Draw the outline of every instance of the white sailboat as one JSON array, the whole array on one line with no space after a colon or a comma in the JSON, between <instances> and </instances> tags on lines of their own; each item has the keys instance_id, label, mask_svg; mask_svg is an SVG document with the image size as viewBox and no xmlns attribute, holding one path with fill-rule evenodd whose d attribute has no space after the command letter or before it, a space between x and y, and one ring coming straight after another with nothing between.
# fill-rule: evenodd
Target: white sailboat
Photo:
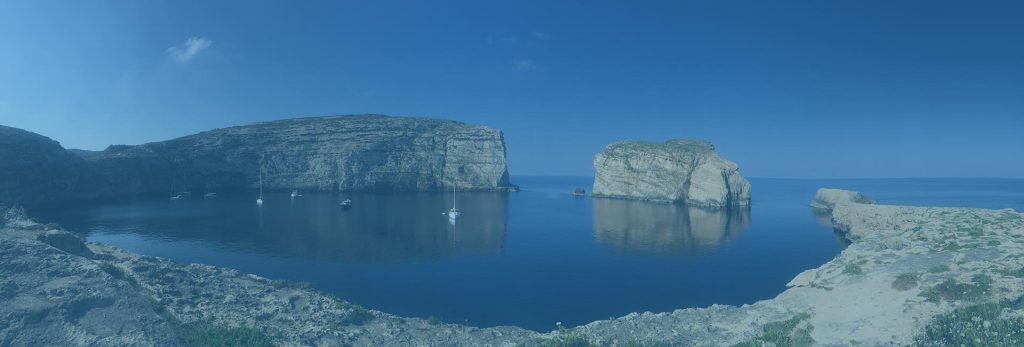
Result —
<instances>
[{"instance_id":1,"label":"white sailboat","mask_svg":"<svg viewBox=\"0 0 1024 347\"><path fill-rule=\"evenodd\" d=\"M291 196L292 200L293 199L297 197L301 197L303 195L301 194L300 194L298 190L293 190L293 191L290 196Z\"/></svg>"},{"instance_id":2,"label":"white sailboat","mask_svg":"<svg viewBox=\"0 0 1024 347\"><path fill-rule=\"evenodd\" d=\"M456 189L454 185L453 186L453 203L451 209L445 213L448 217L449 221L453 222L460 217L461 213L456 207Z\"/></svg>"},{"instance_id":3,"label":"white sailboat","mask_svg":"<svg viewBox=\"0 0 1024 347\"><path fill-rule=\"evenodd\" d=\"M259 177L259 186L260 192L258 197L256 201L257 205L261 206L263 203L262 195L263 193L263 188L262 179L263 167L261 162L261 165Z\"/></svg>"}]
</instances>

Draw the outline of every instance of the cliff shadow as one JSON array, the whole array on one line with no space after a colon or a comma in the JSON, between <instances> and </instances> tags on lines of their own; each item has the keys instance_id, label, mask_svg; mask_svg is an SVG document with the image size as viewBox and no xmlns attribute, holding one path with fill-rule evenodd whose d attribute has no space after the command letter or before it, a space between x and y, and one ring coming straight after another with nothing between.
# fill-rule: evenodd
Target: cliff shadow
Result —
<instances>
[{"instance_id":1,"label":"cliff shadow","mask_svg":"<svg viewBox=\"0 0 1024 347\"><path fill-rule=\"evenodd\" d=\"M593 226L595 239L600 242L624 250L654 253L662 255L679 255L683 256L707 252L722 243L736 239L750 224L750 208L746 206L716 209L711 209L675 204L656 203L619 199L595 198L593 202Z\"/></svg>"}]
</instances>

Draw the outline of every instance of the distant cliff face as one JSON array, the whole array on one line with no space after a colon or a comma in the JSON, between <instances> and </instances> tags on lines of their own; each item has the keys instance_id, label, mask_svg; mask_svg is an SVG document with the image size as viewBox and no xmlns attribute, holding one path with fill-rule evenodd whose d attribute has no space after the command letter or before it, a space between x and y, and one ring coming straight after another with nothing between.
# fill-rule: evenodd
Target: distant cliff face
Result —
<instances>
[{"instance_id":1,"label":"distant cliff face","mask_svg":"<svg viewBox=\"0 0 1024 347\"><path fill-rule=\"evenodd\" d=\"M88 190L90 176L81 174L88 171L86 163L80 158L68 152L57 142L44 136L23 130L0 125L0 204L11 204L18 203L27 204L78 197Z\"/></svg>"},{"instance_id":2,"label":"distant cliff face","mask_svg":"<svg viewBox=\"0 0 1024 347\"><path fill-rule=\"evenodd\" d=\"M112 146L101 153L88 157L113 194L193 190L198 191L258 187L261 165L264 189L290 189L359 191L436 190L455 188L462 190L499 190L510 189L503 135L500 130L450 121L429 119L362 115L289 119L218 129L167 141L134 146Z\"/></svg>"},{"instance_id":3,"label":"distant cliff face","mask_svg":"<svg viewBox=\"0 0 1024 347\"><path fill-rule=\"evenodd\" d=\"M0 204L20 203L27 204L88 197L188 191L202 192L223 189L246 189L258 187L261 168L264 189L282 189L360 191L489 190L515 190L509 181L503 133L496 129L443 120L372 115L358 115L291 119L218 129L166 141L133 146L112 146L101 152L65 150L56 141L28 131L0 126Z\"/></svg>"},{"instance_id":4,"label":"distant cliff face","mask_svg":"<svg viewBox=\"0 0 1024 347\"><path fill-rule=\"evenodd\" d=\"M712 207L750 204L750 183L739 174L736 164L720 158L710 143L702 141L684 140L673 140L662 143L627 141L610 144L595 157L594 164L596 172L593 196L684 203L697 206Z\"/></svg>"}]
</instances>

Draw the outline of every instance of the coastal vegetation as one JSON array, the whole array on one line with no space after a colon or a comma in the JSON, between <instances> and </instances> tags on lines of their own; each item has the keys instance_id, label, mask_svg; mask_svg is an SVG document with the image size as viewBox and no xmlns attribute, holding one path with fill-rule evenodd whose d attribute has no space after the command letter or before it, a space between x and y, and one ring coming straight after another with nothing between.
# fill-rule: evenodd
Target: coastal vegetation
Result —
<instances>
[{"instance_id":1,"label":"coastal vegetation","mask_svg":"<svg viewBox=\"0 0 1024 347\"><path fill-rule=\"evenodd\" d=\"M1024 311L1024 296L1016 299L977 304L959 308L949 313L938 316L926 327L923 335L916 339L915 345L928 347L949 346L1019 346L1024 344L1024 318L1018 315L1009 315L1009 313Z\"/></svg>"},{"instance_id":2,"label":"coastal vegetation","mask_svg":"<svg viewBox=\"0 0 1024 347\"><path fill-rule=\"evenodd\" d=\"M747 341L736 345L733 347L751 347L786 346L797 347L810 346L815 342L811 336L814 326L806 322L811 317L811 313L802 312L786 320L771 322L764 326L761 333Z\"/></svg>"}]
</instances>

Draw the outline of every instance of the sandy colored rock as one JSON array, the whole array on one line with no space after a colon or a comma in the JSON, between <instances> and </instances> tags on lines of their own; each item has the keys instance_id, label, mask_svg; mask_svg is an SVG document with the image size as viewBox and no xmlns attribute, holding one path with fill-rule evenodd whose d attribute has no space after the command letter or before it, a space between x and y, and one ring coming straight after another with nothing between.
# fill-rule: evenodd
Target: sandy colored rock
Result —
<instances>
[{"instance_id":1,"label":"sandy colored rock","mask_svg":"<svg viewBox=\"0 0 1024 347\"><path fill-rule=\"evenodd\" d=\"M605 147L593 160L596 173L592 195L596 197L607 197L678 203L707 207L720 207L732 205L748 205L750 201L750 183L740 175L736 164L719 157L712 144L702 141L677 139L660 143L636 141L625 141L613 143Z\"/></svg>"}]
</instances>

